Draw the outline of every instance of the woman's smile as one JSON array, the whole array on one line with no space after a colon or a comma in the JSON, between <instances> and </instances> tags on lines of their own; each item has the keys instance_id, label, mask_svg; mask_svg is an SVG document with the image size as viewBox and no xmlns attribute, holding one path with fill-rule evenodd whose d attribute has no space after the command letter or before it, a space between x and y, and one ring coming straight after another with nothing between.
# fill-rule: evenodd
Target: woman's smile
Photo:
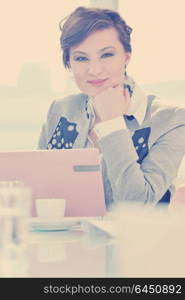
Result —
<instances>
[{"instance_id":1,"label":"woman's smile","mask_svg":"<svg viewBox=\"0 0 185 300\"><path fill-rule=\"evenodd\" d=\"M87 81L89 83L93 86L98 87L103 85L108 79L108 78L104 79L100 79Z\"/></svg>"}]
</instances>

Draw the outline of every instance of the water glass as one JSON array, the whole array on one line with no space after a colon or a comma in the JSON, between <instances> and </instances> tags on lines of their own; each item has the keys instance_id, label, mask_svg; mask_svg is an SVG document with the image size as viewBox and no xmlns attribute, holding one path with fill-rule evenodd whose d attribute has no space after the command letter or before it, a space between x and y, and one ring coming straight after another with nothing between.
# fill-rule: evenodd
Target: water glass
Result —
<instances>
[{"instance_id":1,"label":"water glass","mask_svg":"<svg viewBox=\"0 0 185 300\"><path fill-rule=\"evenodd\" d=\"M0 277L10 277L23 276L25 272L25 262L23 265L23 261L25 260L26 242L28 230L28 225L27 221L31 213L31 194L32 196L31 189L27 186L21 181L2 181L0 184Z\"/></svg>"}]
</instances>

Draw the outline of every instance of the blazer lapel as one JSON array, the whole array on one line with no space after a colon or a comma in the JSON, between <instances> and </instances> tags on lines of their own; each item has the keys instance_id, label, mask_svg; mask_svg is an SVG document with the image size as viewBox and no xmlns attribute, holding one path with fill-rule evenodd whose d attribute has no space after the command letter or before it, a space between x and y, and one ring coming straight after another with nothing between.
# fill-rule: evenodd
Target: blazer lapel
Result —
<instances>
[{"instance_id":1,"label":"blazer lapel","mask_svg":"<svg viewBox=\"0 0 185 300\"><path fill-rule=\"evenodd\" d=\"M74 141L73 148L82 148L84 147L86 142L89 129L90 123L90 118L87 117L86 111L83 111L78 113L78 116L75 116L74 120L73 118L73 122L77 124L76 131L77 129L78 134L76 140Z\"/></svg>"},{"instance_id":2,"label":"blazer lapel","mask_svg":"<svg viewBox=\"0 0 185 300\"><path fill-rule=\"evenodd\" d=\"M67 110L67 113L65 113L65 110L63 114L55 116L54 123L54 130L52 130L50 137L48 141L47 149L64 149L79 148L83 148L86 142L90 124L91 117L87 110L88 101L88 97L78 99L74 99L79 102L76 102L72 105L70 110Z\"/></svg>"}]
</instances>

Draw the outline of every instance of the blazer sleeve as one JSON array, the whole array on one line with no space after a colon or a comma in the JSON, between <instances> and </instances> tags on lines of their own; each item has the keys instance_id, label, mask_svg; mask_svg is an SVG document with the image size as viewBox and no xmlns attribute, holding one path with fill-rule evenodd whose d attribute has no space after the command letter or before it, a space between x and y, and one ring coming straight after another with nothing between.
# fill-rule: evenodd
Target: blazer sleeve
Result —
<instances>
[{"instance_id":1,"label":"blazer sleeve","mask_svg":"<svg viewBox=\"0 0 185 300\"><path fill-rule=\"evenodd\" d=\"M49 108L47 115L47 117L46 121L42 126L41 132L39 138L37 149L47 149L47 145L49 137L49 130L52 122L51 122L52 120L54 108L56 101L53 101Z\"/></svg>"},{"instance_id":2,"label":"blazer sleeve","mask_svg":"<svg viewBox=\"0 0 185 300\"><path fill-rule=\"evenodd\" d=\"M177 174L180 164L185 153L185 112L184 114L184 125L183 122L171 129L161 136L157 140L150 149L148 155L143 160L141 164L137 163L138 157L132 141L130 133L128 129L122 129L106 136L99 140L99 142L107 167L107 171L113 192L114 201L135 201L145 203L156 204L169 188Z\"/></svg>"}]
</instances>

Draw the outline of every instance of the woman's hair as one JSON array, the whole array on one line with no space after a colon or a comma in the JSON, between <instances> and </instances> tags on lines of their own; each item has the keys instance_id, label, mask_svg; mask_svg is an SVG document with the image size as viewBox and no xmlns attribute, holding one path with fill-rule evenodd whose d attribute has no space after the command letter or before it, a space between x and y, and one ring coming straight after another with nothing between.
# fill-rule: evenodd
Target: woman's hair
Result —
<instances>
[{"instance_id":1,"label":"woman's hair","mask_svg":"<svg viewBox=\"0 0 185 300\"><path fill-rule=\"evenodd\" d=\"M121 42L126 52L132 52L130 41L130 37L132 30L121 17L117 12L112 10L107 9L93 8L79 7L73 11L69 16L63 25L61 25L62 21L61 20L60 25L61 34L60 41L61 47L63 51L63 63L66 68L70 68L69 57L70 59L70 48L74 46L79 44L88 37L89 34L96 31L105 29L111 27L115 28L118 33L120 42Z\"/></svg>"}]
</instances>

